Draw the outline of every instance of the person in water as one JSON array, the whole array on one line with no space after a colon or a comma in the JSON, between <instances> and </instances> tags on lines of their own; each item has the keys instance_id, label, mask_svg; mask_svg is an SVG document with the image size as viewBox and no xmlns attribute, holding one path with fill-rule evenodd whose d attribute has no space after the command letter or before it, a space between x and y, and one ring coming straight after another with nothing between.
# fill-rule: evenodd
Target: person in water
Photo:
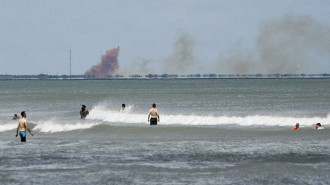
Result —
<instances>
[{"instance_id":1,"label":"person in water","mask_svg":"<svg viewBox=\"0 0 330 185\"><path fill-rule=\"evenodd\" d=\"M13 118L12 119L12 120L16 120L20 118L17 114L14 114Z\"/></svg>"},{"instance_id":2,"label":"person in water","mask_svg":"<svg viewBox=\"0 0 330 185\"><path fill-rule=\"evenodd\" d=\"M317 129L315 130L320 130L325 128L321 126L321 123L317 123L315 128Z\"/></svg>"},{"instance_id":3,"label":"person in water","mask_svg":"<svg viewBox=\"0 0 330 185\"><path fill-rule=\"evenodd\" d=\"M297 124L293 127L293 130L300 130L300 126L299 123L295 123Z\"/></svg>"},{"instance_id":4,"label":"person in water","mask_svg":"<svg viewBox=\"0 0 330 185\"><path fill-rule=\"evenodd\" d=\"M125 109L125 104L122 104L122 106L119 111L120 112L124 111Z\"/></svg>"},{"instance_id":5,"label":"person in water","mask_svg":"<svg viewBox=\"0 0 330 185\"><path fill-rule=\"evenodd\" d=\"M16 137L17 137L19 133L21 140L21 142L26 142L26 135L27 137L26 131L28 131L33 137L33 135L29 128L28 127L26 116L26 114L24 110L22 113L21 111L21 116L23 117L19 120L18 125L16 132Z\"/></svg>"},{"instance_id":6,"label":"person in water","mask_svg":"<svg viewBox=\"0 0 330 185\"><path fill-rule=\"evenodd\" d=\"M149 112L148 117L148 123L150 120L150 125L157 125L157 121L160 121L158 110L157 110L155 102L154 104L153 102L152 107Z\"/></svg>"},{"instance_id":7,"label":"person in water","mask_svg":"<svg viewBox=\"0 0 330 185\"><path fill-rule=\"evenodd\" d=\"M87 110L85 105L82 105L80 112L81 119L87 118L86 117L89 113L89 111Z\"/></svg>"}]
</instances>

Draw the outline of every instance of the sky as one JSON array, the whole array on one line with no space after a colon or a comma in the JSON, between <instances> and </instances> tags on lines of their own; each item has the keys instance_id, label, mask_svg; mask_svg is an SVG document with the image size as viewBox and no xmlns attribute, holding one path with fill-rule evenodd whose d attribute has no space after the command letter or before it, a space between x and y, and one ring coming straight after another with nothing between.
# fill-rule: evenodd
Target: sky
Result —
<instances>
[{"instance_id":1,"label":"sky","mask_svg":"<svg viewBox=\"0 0 330 185\"><path fill-rule=\"evenodd\" d=\"M41 74L64 75L70 73L70 48L72 57L72 74L78 75L83 74L93 66L98 64L107 51L120 46L118 58L119 69L114 73L127 75L132 74L154 74L169 73L188 74L192 73L241 74L272 73L330 73L330 0L170 0L58 0L0 0L0 74Z\"/></svg>"}]
</instances>

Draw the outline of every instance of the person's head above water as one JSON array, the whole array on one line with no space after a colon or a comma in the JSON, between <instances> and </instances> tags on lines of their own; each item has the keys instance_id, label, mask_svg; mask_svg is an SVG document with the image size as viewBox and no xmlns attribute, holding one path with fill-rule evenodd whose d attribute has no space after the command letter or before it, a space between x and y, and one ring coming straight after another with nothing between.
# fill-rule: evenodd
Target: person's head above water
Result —
<instances>
[{"instance_id":1,"label":"person's head above water","mask_svg":"<svg viewBox=\"0 0 330 185\"><path fill-rule=\"evenodd\" d=\"M86 106L84 105L82 105L81 109L84 110L86 109Z\"/></svg>"},{"instance_id":2,"label":"person's head above water","mask_svg":"<svg viewBox=\"0 0 330 185\"><path fill-rule=\"evenodd\" d=\"M320 127L321 125L322 124L318 123L315 125Z\"/></svg>"},{"instance_id":3,"label":"person's head above water","mask_svg":"<svg viewBox=\"0 0 330 185\"><path fill-rule=\"evenodd\" d=\"M296 127L299 127L299 123L296 123Z\"/></svg>"},{"instance_id":4,"label":"person's head above water","mask_svg":"<svg viewBox=\"0 0 330 185\"><path fill-rule=\"evenodd\" d=\"M152 105L153 108L156 108L156 104L154 102Z\"/></svg>"},{"instance_id":5,"label":"person's head above water","mask_svg":"<svg viewBox=\"0 0 330 185\"><path fill-rule=\"evenodd\" d=\"M125 104L122 104L122 107L125 108Z\"/></svg>"},{"instance_id":6,"label":"person's head above water","mask_svg":"<svg viewBox=\"0 0 330 185\"><path fill-rule=\"evenodd\" d=\"M21 114L21 116L25 118L26 116L26 115L25 111L22 111Z\"/></svg>"}]
</instances>

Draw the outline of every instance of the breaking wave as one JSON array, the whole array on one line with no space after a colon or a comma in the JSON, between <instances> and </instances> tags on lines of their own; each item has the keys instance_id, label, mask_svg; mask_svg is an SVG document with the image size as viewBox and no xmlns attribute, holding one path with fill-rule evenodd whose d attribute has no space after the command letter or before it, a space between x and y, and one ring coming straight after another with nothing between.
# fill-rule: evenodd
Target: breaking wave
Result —
<instances>
[{"instance_id":1,"label":"breaking wave","mask_svg":"<svg viewBox=\"0 0 330 185\"><path fill-rule=\"evenodd\" d=\"M83 123L77 122L79 123L72 124L66 123L68 124L61 124L57 123L53 120L50 120L40 124L38 124L32 129L41 132L46 132L50 133L59 132L65 132L70 131L83 129L87 129L91 128L96 125L98 125L98 123Z\"/></svg>"},{"instance_id":2,"label":"breaking wave","mask_svg":"<svg viewBox=\"0 0 330 185\"><path fill-rule=\"evenodd\" d=\"M222 116L200 115L167 115L161 114L159 125L165 126L168 125L201 126L214 126L229 125L252 126L292 126L299 122L301 127L310 127L319 122L326 126L330 121L330 113L325 117L292 117L270 116L250 115L252 116ZM91 109L88 117L84 120L59 121L54 118L49 120L42 121L38 121L28 124L35 131L47 133L64 132L79 130L90 129L98 125L113 126L129 126L148 125L147 114L132 113L132 107L128 107L124 112L120 112L117 110L112 110L101 105L97 105ZM0 123L0 132L15 130L17 127L17 122L9 122L4 124Z\"/></svg>"},{"instance_id":3,"label":"breaking wave","mask_svg":"<svg viewBox=\"0 0 330 185\"><path fill-rule=\"evenodd\" d=\"M12 130L17 128L17 123L7 123L5 124L0 124L0 132L2 132Z\"/></svg>"},{"instance_id":4,"label":"breaking wave","mask_svg":"<svg viewBox=\"0 0 330 185\"><path fill-rule=\"evenodd\" d=\"M325 124L330 122L330 113L325 117L292 117L270 116L266 116L254 115L241 117L239 116L221 116L199 115L165 115L161 114L159 124L164 125L190 125L195 126L202 125L200 126L207 125L213 126L216 125L230 125L253 126L292 126L299 122L301 126L310 126L319 122ZM120 112L108 109L101 105L96 106L90 111L91 113L88 118L89 119L107 122L112 123L118 123L141 124L148 124L147 119L147 114L137 114L130 111L124 112Z\"/></svg>"}]
</instances>

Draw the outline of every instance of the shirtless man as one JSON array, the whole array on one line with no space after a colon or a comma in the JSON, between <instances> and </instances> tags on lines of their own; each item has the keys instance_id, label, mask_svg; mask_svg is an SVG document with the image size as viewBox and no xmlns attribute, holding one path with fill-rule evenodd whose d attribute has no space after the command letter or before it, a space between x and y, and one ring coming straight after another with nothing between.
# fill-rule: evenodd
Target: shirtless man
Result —
<instances>
[{"instance_id":1,"label":"shirtless man","mask_svg":"<svg viewBox=\"0 0 330 185\"><path fill-rule=\"evenodd\" d=\"M148 123L150 120L150 125L157 125L157 117L159 122L160 120L158 111L156 107L156 106L155 102L153 105L152 103L152 107L149 112L148 117Z\"/></svg>"},{"instance_id":2,"label":"shirtless man","mask_svg":"<svg viewBox=\"0 0 330 185\"><path fill-rule=\"evenodd\" d=\"M26 118L26 114L24 110L22 113L21 111L21 116L23 117L19 120L17 129L16 134L16 138L18 135L19 134L21 138L21 142L26 142L26 134L27 136L26 131L28 131L33 137L33 135L29 128L28 127Z\"/></svg>"}]
</instances>

